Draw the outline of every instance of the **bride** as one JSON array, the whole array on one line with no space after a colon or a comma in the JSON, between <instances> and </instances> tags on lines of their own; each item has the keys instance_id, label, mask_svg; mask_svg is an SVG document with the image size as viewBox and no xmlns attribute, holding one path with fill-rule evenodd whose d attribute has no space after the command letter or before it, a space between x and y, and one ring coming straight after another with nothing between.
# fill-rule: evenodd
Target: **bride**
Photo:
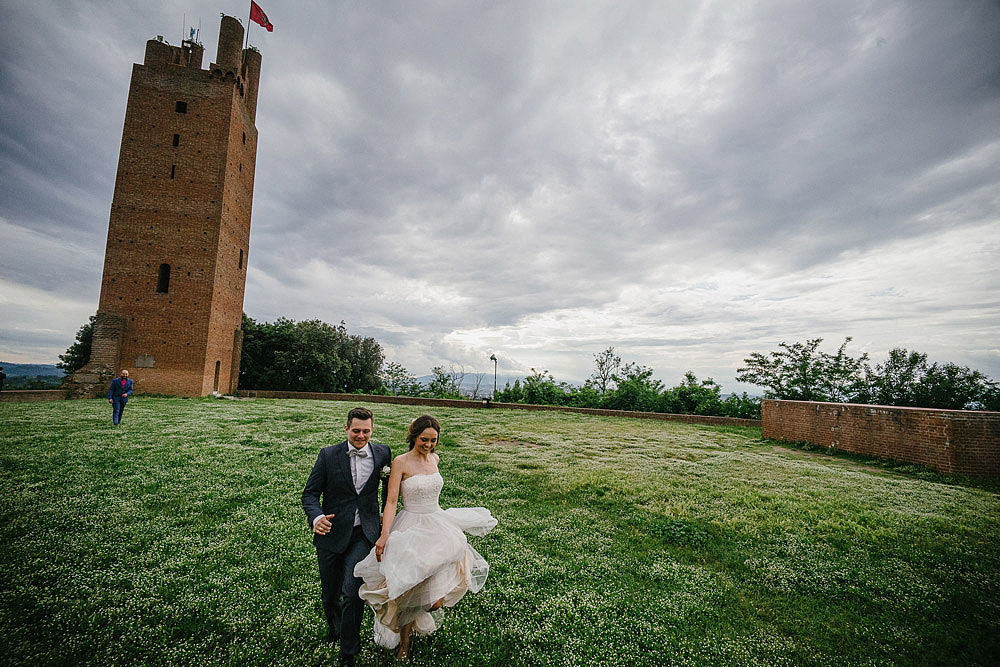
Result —
<instances>
[{"instance_id":1,"label":"bride","mask_svg":"<svg viewBox=\"0 0 1000 667\"><path fill-rule=\"evenodd\" d=\"M407 437L410 450L394 459L391 467L381 535L369 555L356 565L354 574L364 580L358 595L375 610L374 634L376 643L387 648L399 647L398 658L407 660L411 633L425 635L434 632L441 624L444 607L452 607L469 591L478 592L485 583L489 569L488 563L467 541L463 531L473 535L486 535L498 522L486 508L454 508L442 510L437 502L444 482L438 471L439 456L435 452L441 428L435 417L424 415L411 422ZM397 516L396 509L400 493L404 507Z\"/></svg>"}]
</instances>

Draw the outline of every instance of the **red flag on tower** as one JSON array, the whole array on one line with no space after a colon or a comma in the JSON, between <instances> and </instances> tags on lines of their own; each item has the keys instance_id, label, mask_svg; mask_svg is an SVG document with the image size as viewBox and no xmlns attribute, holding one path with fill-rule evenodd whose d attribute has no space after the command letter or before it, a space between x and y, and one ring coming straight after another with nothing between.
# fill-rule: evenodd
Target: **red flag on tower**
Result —
<instances>
[{"instance_id":1,"label":"red flag on tower","mask_svg":"<svg viewBox=\"0 0 1000 667\"><path fill-rule=\"evenodd\" d=\"M273 26L270 22L267 16L258 4L252 0L251 0L250 19L258 24L269 32L273 32Z\"/></svg>"}]
</instances>

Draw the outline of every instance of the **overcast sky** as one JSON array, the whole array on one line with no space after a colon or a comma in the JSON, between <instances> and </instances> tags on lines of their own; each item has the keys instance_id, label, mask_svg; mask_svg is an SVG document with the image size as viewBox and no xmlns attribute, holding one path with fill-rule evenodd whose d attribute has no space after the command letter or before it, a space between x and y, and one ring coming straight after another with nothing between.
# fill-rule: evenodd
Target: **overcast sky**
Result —
<instances>
[{"instance_id":1,"label":"overcast sky","mask_svg":"<svg viewBox=\"0 0 1000 667\"><path fill-rule=\"evenodd\" d=\"M591 373L594 354L609 346L673 386L687 369L721 382L724 391L756 389L733 380L748 353L820 336L830 352L851 335L850 351L880 361L891 347L904 347L1000 376L1000 7L989 1L886 2L497 1L262 0L275 32L253 27L249 39L264 55L257 119L259 140L245 311L256 320L319 318L380 341L388 357L420 376L436 364L492 373L491 353L498 354L501 374L547 368L558 380L581 381ZM248 2L2 0L5 33L0 42L0 359L15 362L55 362L96 307L131 68L157 34L178 45L184 25L200 27L206 66L215 59L220 11L247 21Z\"/></svg>"}]
</instances>

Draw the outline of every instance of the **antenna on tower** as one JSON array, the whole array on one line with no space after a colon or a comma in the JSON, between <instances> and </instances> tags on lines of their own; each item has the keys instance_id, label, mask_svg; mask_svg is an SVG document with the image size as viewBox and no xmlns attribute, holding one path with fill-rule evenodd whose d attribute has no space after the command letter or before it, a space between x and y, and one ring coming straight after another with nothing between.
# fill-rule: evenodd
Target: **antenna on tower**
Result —
<instances>
[{"instance_id":1,"label":"antenna on tower","mask_svg":"<svg viewBox=\"0 0 1000 667\"><path fill-rule=\"evenodd\" d=\"M186 27L186 13L182 13L182 23L181 42L182 46L184 41L186 41L185 37Z\"/></svg>"}]
</instances>

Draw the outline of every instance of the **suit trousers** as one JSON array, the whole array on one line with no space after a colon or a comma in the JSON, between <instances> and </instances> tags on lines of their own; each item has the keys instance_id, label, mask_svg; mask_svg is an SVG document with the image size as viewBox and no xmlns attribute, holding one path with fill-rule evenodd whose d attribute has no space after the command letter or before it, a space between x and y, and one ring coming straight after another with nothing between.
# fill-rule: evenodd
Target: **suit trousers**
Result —
<instances>
[{"instance_id":1,"label":"suit trousers","mask_svg":"<svg viewBox=\"0 0 1000 667\"><path fill-rule=\"evenodd\" d=\"M128 399L124 397L117 397L113 399L113 424L118 425L121 419Z\"/></svg>"},{"instance_id":2,"label":"suit trousers","mask_svg":"<svg viewBox=\"0 0 1000 667\"><path fill-rule=\"evenodd\" d=\"M363 580L354 576L355 565L369 554L374 545L366 538L360 525L354 527L348 547L343 553L336 553L317 547L317 552L320 575L323 606L329 629L333 635L340 637L340 654L345 655L357 655L360 651L360 631L364 607L364 603L358 593Z\"/></svg>"}]
</instances>

